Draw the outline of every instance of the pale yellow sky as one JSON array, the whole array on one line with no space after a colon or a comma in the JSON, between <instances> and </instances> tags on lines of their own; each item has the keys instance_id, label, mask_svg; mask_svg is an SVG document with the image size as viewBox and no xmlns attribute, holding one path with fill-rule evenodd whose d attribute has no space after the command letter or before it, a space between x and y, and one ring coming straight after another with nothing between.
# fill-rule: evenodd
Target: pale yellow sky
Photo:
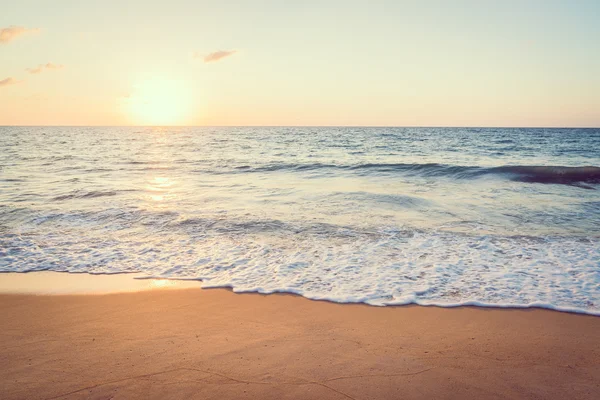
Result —
<instances>
[{"instance_id":1,"label":"pale yellow sky","mask_svg":"<svg viewBox=\"0 0 600 400\"><path fill-rule=\"evenodd\" d=\"M400 1L282 1L108 1L100 2L23 0L2 8L0 16L0 125L348 125L447 126L600 126L600 23L600 2L594 1Z\"/></svg>"}]
</instances>

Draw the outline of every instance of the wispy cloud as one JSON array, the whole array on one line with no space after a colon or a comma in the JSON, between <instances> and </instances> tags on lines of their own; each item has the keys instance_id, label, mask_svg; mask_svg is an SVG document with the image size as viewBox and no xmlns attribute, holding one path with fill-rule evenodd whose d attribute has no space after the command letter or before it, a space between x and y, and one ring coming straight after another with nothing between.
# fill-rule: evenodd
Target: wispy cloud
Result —
<instances>
[{"instance_id":1,"label":"wispy cloud","mask_svg":"<svg viewBox=\"0 0 600 400\"><path fill-rule=\"evenodd\" d=\"M64 65L60 64L47 63L45 66L46 69L60 69L64 68Z\"/></svg>"},{"instance_id":2,"label":"wispy cloud","mask_svg":"<svg viewBox=\"0 0 600 400\"><path fill-rule=\"evenodd\" d=\"M202 54L198 52L195 52L192 54L194 58L202 58L205 63L214 62L215 62L219 61L236 53L238 51L234 50L231 50L227 51L218 51L207 54Z\"/></svg>"},{"instance_id":3,"label":"wispy cloud","mask_svg":"<svg viewBox=\"0 0 600 400\"><path fill-rule=\"evenodd\" d=\"M48 64L39 64L37 67L33 68L26 68L26 71L30 73L31 74L36 74L41 73L44 69L48 69L55 70L64 68L64 65L60 64L46 63Z\"/></svg>"},{"instance_id":4,"label":"wispy cloud","mask_svg":"<svg viewBox=\"0 0 600 400\"><path fill-rule=\"evenodd\" d=\"M39 32L39 28L31 28L31 29L23 27L17 26L11 26L7 28L0 28L0 44L4 44L9 42L13 40L22 35L29 33L35 33Z\"/></svg>"},{"instance_id":5,"label":"wispy cloud","mask_svg":"<svg viewBox=\"0 0 600 400\"><path fill-rule=\"evenodd\" d=\"M16 80L10 77L2 80L0 80L0 87L12 85L19 83L20 82Z\"/></svg>"},{"instance_id":6,"label":"wispy cloud","mask_svg":"<svg viewBox=\"0 0 600 400\"><path fill-rule=\"evenodd\" d=\"M39 65L38 67L34 68L26 68L26 71L32 74L37 74L43 71L43 65Z\"/></svg>"}]
</instances>

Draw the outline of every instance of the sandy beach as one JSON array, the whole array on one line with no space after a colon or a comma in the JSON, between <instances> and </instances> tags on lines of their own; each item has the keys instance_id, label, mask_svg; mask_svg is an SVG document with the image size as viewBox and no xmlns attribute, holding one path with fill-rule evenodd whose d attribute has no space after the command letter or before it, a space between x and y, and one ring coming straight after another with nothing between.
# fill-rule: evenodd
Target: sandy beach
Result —
<instances>
[{"instance_id":1,"label":"sandy beach","mask_svg":"<svg viewBox=\"0 0 600 400\"><path fill-rule=\"evenodd\" d=\"M288 398L303 399L600 399L600 318L543 310L518 310L465 308L447 309L432 307L376 307L313 301L290 295L237 294L221 289L179 289L100 295L0 295L0 364L0 397L4 399L231 399L246 398L275 399Z\"/></svg>"}]
</instances>

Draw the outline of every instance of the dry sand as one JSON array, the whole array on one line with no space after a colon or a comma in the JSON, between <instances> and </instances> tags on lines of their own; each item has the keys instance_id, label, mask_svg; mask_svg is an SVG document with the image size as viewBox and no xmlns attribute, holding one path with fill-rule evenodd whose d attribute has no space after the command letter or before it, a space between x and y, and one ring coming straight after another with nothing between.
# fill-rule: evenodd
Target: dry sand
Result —
<instances>
[{"instance_id":1,"label":"dry sand","mask_svg":"<svg viewBox=\"0 0 600 400\"><path fill-rule=\"evenodd\" d=\"M542 310L513 310L468 308L446 309L413 306L380 308L361 305L344 305L313 301L290 295L235 294L226 290L181 289L105 295L62 295L58 296L0 295L0 399L244 399L497 399L600 399L600 318Z\"/></svg>"}]
</instances>

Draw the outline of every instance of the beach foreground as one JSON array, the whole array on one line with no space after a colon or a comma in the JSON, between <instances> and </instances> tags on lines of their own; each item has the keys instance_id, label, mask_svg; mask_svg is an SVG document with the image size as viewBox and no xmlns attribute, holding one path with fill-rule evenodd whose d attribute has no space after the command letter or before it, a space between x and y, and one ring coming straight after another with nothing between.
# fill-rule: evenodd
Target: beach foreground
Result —
<instances>
[{"instance_id":1,"label":"beach foreground","mask_svg":"<svg viewBox=\"0 0 600 400\"><path fill-rule=\"evenodd\" d=\"M0 364L0 396L4 399L120 399L247 398L274 399L289 398L312 399L480 399L484 398L573 399L600 399L600 318L542 310L515 310L465 308L447 309L415 306L383 308L313 301L290 295L236 294L226 290L179 289L102 295L69 295L45 296L0 294Z\"/></svg>"}]
</instances>

